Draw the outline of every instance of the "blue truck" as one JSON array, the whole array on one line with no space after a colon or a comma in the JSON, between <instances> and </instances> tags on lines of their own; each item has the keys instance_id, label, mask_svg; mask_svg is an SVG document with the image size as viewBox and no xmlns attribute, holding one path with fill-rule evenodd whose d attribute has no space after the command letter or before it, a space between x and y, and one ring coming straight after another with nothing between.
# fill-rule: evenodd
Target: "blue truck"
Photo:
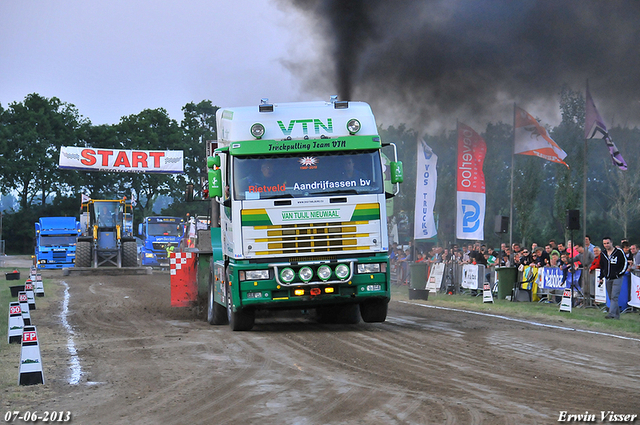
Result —
<instances>
[{"instance_id":1,"label":"blue truck","mask_svg":"<svg viewBox=\"0 0 640 425\"><path fill-rule=\"evenodd\" d=\"M139 252L139 263L141 266L162 267L169 267L169 261L167 251L167 247L173 247L176 251L181 243L185 230L184 220L178 217L154 216L144 218L143 222L138 225L138 233L143 242Z\"/></svg>"},{"instance_id":2,"label":"blue truck","mask_svg":"<svg viewBox=\"0 0 640 425\"><path fill-rule=\"evenodd\" d=\"M75 267L77 238L81 232L80 223L75 217L41 217L35 224L35 247L36 267L42 269L57 269Z\"/></svg>"}]
</instances>

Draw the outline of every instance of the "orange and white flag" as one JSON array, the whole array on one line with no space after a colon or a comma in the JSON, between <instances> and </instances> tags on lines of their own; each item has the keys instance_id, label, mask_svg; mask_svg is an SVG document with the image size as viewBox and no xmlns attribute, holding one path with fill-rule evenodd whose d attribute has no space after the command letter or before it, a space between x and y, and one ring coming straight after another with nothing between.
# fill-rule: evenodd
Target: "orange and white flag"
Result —
<instances>
[{"instance_id":1,"label":"orange and white flag","mask_svg":"<svg viewBox=\"0 0 640 425\"><path fill-rule=\"evenodd\" d=\"M549 161L559 163L569 167L563 160L567 155L549 135L544 127L531 115L521 108L515 106L515 139L514 154L520 154L537 156Z\"/></svg>"}]
</instances>

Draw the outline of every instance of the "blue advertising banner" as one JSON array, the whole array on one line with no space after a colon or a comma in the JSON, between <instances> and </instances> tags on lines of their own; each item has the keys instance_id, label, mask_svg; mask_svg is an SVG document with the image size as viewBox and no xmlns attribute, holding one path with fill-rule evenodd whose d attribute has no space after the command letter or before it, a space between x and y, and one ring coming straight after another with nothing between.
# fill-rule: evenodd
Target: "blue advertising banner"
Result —
<instances>
[{"instance_id":1,"label":"blue advertising banner","mask_svg":"<svg viewBox=\"0 0 640 425\"><path fill-rule=\"evenodd\" d=\"M579 285L581 273L581 269L575 270L572 274L569 270L565 279L562 269L557 267L545 267L540 270L541 276L540 280L542 288L551 290L558 289L571 288L571 283L573 280L575 287L580 287Z\"/></svg>"}]
</instances>

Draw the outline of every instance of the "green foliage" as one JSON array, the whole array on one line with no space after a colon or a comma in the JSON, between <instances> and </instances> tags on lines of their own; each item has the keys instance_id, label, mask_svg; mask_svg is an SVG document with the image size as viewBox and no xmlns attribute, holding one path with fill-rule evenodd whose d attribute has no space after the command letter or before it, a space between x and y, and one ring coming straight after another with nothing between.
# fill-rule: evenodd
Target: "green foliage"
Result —
<instances>
[{"instance_id":1,"label":"green foliage","mask_svg":"<svg viewBox=\"0 0 640 425\"><path fill-rule=\"evenodd\" d=\"M30 209L35 198L38 197L40 205L44 204L47 197L53 193L61 194L66 192L69 187L74 185L73 179L69 179L67 173L57 168L57 160L60 147L66 145L75 145L79 142L80 127L84 123L74 105L64 103L55 97L48 99L36 94L29 94L22 103L12 102L7 110L2 111L2 136L3 154L0 158L0 166L3 170L0 186L3 193L13 191L18 192L22 211Z\"/></svg>"},{"instance_id":2,"label":"green foliage","mask_svg":"<svg viewBox=\"0 0 640 425\"><path fill-rule=\"evenodd\" d=\"M121 149L133 148L144 150L182 150L183 144L182 131L175 120L170 119L163 108L151 110L147 109L138 114L123 117L116 128L116 139ZM137 195L138 201L134 211L134 217L152 215L153 203L158 195L168 195L179 192L186 184L184 176L180 175L148 173L132 173L122 175L119 188L123 197L129 195L133 189Z\"/></svg>"},{"instance_id":3,"label":"green foliage","mask_svg":"<svg viewBox=\"0 0 640 425\"><path fill-rule=\"evenodd\" d=\"M206 179L206 141L216 139L215 113L219 108L207 100L183 106L184 118L180 123L169 118L164 108L148 110L122 118L118 124L94 126L80 115L74 106L55 98L48 99L32 93L21 102L11 103L6 109L0 106L0 189L3 194L19 195L17 211L4 213L3 237L7 242L7 251L14 253L31 253L33 248L33 225L39 216L79 216L80 194L84 193L95 199L116 199L136 193L139 202L133 214L136 225L144 216L151 215L157 199L172 199L173 203L162 206L162 214L184 217L188 214L208 215L211 205L209 201L183 202L186 183L193 183L197 200ZM583 95L564 85L558 94L562 122L548 132L568 155L566 161L570 168L530 156L516 155L514 165L514 241L543 243L552 238L563 241L567 236L564 229L566 209L582 209L584 140L583 129L585 108ZM619 240L624 234L633 242L640 240L640 174L638 170L640 154L640 128L609 127L612 137L629 165L629 172L620 172L612 165L605 143L599 140L589 141L587 154L588 192L587 228L595 243L606 233ZM379 129L383 142L395 142L404 165L405 180L394 202L394 220L399 223L401 240L405 243L412 238L415 195L417 141L422 137L438 156L438 181L435 211L439 228L438 243L447 245L455 240L457 137L455 130L435 135L422 135L402 123ZM58 170L57 163L60 146L83 146L118 149L179 150L184 152L185 174L159 174L106 173ZM497 246L501 240L493 232L495 215L509 215L513 132L512 124L488 123L482 134L488 146L484 167L486 188L485 240L491 246Z\"/></svg>"},{"instance_id":4,"label":"green foliage","mask_svg":"<svg viewBox=\"0 0 640 425\"><path fill-rule=\"evenodd\" d=\"M217 134L215 116L219 107L213 105L210 101L206 100L197 104L191 103L186 104L182 109L184 113L184 118L181 125L184 133L183 142L183 147L185 158L185 172L188 177L188 182L193 183L196 190L202 190L198 187L207 181L206 168L206 142L216 140Z\"/></svg>"},{"instance_id":5,"label":"green foliage","mask_svg":"<svg viewBox=\"0 0 640 425\"><path fill-rule=\"evenodd\" d=\"M6 248L7 254L30 254L34 253L35 224L40 217L55 216L61 216L78 217L80 209L80 199L76 196L71 197L59 196L54 198L49 202L44 205L35 205L28 209L14 212L5 212L3 215L2 225L3 229L2 236L6 243Z\"/></svg>"}]
</instances>

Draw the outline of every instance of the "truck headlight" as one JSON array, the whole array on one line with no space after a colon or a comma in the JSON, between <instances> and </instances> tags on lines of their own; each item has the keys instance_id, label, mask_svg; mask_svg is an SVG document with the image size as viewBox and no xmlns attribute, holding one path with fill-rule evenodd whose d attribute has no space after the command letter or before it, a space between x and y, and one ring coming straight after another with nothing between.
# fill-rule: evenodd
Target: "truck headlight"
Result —
<instances>
[{"instance_id":1,"label":"truck headlight","mask_svg":"<svg viewBox=\"0 0 640 425\"><path fill-rule=\"evenodd\" d=\"M370 263L360 264L360 262L357 266L357 272L361 274L368 273L379 273L380 271L380 263Z\"/></svg>"},{"instance_id":2,"label":"truck headlight","mask_svg":"<svg viewBox=\"0 0 640 425\"><path fill-rule=\"evenodd\" d=\"M301 269L300 268L299 274L300 278L303 282L307 282L310 281L313 276L313 272L311 268L306 266Z\"/></svg>"},{"instance_id":3,"label":"truck headlight","mask_svg":"<svg viewBox=\"0 0 640 425\"><path fill-rule=\"evenodd\" d=\"M349 276L350 272L349 266L345 264L340 264L336 267L335 272L337 277L342 280L346 279Z\"/></svg>"},{"instance_id":4,"label":"truck headlight","mask_svg":"<svg viewBox=\"0 0 640 425\"><path fill-rule=\"evenodd\" d=\"M328 280L331 275L332 272L330 267L326 265L323 265L318 268L317 273L318 277L323 281L324 281Z\"/></svg>"},{"instance_id":5,"label":"truck headlight","mask_svg":"<svg viewBox=\"0 0 640 425\"><path fill-rule=\"evenodd\" d=\"M148 258L153 258L155 255L152 253L145 253L145 257Z\"/></svg>"},{"instance_id":6,"label":"truck headlight","mask_svg":"<svg viewBox=\"0 0 640 425\"><path fill-rule=\"evenodd\" d=\"M355 134L360 130L361 126L360 122L356 119L350 119L347 123L347 130L348 130L350 134L354 135Z\"/></svg>"},{"instance_id":7,"label":"truck headlight","mask_svg":"<svg viewBox=\"0 0 640 425\"><path fill-rule=\"evenodd\" d=\"M247 270L245 271L241 271L240 274L240 280L264 280L269 279L269 270Z\"/></svg>"},{"instance_id":8,"label":"truck headlight","mask_svg":"<svg viewBox=\"0 0 640 425\"><path fill-rule=\"evenodd\" d=\"M280 273L280 278L283 282L287 283L291 283L294 279L295 277L295 273L292 269L287 267L283 269Z\"/></svg>"},{"instance_id":9,"label":"truck headlight","mask_svg":"<svg viewBox=\"0 0 640 425\"><path fill-rule=\"evenodd\" d=\"M257 139L259 139L264 135L265 131L265 127L260 123L256 123L251 126L251 130L250 130L253 137Z\"/></svg>"}]
</instances>

